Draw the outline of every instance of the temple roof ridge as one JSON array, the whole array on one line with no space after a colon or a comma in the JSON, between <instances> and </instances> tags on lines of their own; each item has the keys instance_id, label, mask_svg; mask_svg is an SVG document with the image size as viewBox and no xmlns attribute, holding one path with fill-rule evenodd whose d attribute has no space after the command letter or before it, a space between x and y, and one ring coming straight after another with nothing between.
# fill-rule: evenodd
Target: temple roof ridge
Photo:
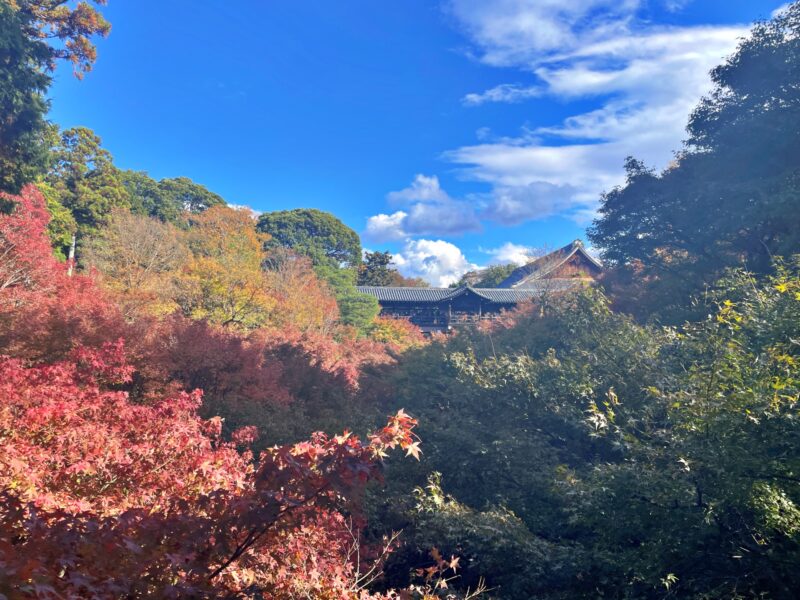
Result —
<instances>
[{"instance_id":1,"label":"temple roof ridge","mask_svg":"<svg viewBox=\"0 0 800 600\"><path fill-rule=\"evenodd\" d=\"M498 284L498 288L511 288L516 287L523 283L543 279L558 269L570 260L575 254L579 254L587 260L595 269L603 269L602 263L588 253L582 240L577 239L556 250L538 258L516 269L504 280Z\"/></svg>"}]
</instances>

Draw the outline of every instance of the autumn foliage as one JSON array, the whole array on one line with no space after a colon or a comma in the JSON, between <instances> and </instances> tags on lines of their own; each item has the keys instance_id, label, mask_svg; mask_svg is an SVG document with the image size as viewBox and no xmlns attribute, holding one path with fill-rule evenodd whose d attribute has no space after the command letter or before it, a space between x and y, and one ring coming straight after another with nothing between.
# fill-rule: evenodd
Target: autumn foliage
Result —
<instances>
[{"instance_id":1,"label":"autumn foliage","mask_svg":"<svg viewBox=\"0 0 800 600\"><path fill-rule=\"evenodd\" d=\"M114 385L126 382L133 369L125 364L122 342L97 351L79 349L67 360L47 366L25 367L19 359L4 359L0 365L0 487L4 494L0 517L0 593L41 595L47 592L100 597L150 595L161 597L238 594L254 588L277 597L306 591L318 597L341 597L352 584L353 566L343 560L347 530L339 510L352 506L364 484L379 474L378 460L398 445L411 454L419 453L412 431L415 421L401 412L365 443L348 434L331 438L318 433L308 442L268 450L255 462L251 454L236 449L252 440L253 430L238 430L228 443L220 438L221 420L197 418L201 392L180 393L148 405L133 404L125 392L113 391ZM299 576L314 565L315 575Z\"/></svg>"},{"instance_id":2,"label":"autumn foliage","mask_svg":"<svg viewBox=\"0 0 800 600\"><path fill-rule=\"evenodd\" d=\"M0 200L16 205L13 213L0 218L0 290L4 292L3 303L14 302L15 296L34 287L47 285L49 278L53 276L56 270L56 262L52 255L52 250L46 237L42 235L50 218L42 197L34 187L28 186L18 197L0 192Z\"/></svg>"},{"instance_id":3,"label":"autumn foliage","mask_svg":"<svg viewBox=\"0 0 800 600\"><path fill-rule=\"evenodd\" d=\"M0 356L0 593L6 597L299 597L330 598L368 597L360 572L364 556L352 549L360 544L354 526L364 485L380 476L382 459L395 447L418 458L420 444L413 432L416 421L401 411L364 441L347 432L337 437L315 432L308 441L267 448L256 457L249 448L258 433L252 425L224 433L222 417L210 415L228 399L276 405L289 405L305 392L310 372L345 389L357 387L361 365L390 360L376 341L329 337L324 323L301 317L280 329L267 327L247 331L195 315L126 315L90 273L69 275L67 266L54 259L45 234L48 219L43 197L30 186L18 197L5 197L16 205L10 215L0 215L0 342L4 356ZM231 221L222 209L204 219L205 228L217 231L218 253L206 252L207 260L225 260L225 245L251 242L223 232ZM271 278L272 290L284 282L314 282L300 261ZM214 272L220 280L235 275L222 268ZM275 295L274 303L289 302L288 296Z\"/></svg>"},{"instance_id":4,"label":"autumn foliage","mask_svg":"<svg viewBox=\"0 0 800 600\"><path fill-rule=\"evenodd\" d=\"M52 46L50 52L51 69L55 67L55 60L64 60L72 63L75 75L79 78L92 69L93 64L97 57L97 51L92 39L95 35L107 36L111 29L110 23L106 21L98 9L88 2L78 2L73 5L65 0L10 0L10 6L28 17L30 24L30 37L41 39L56 39L60 42ZM101 6L106 4L106 0L93 0L95 5Z\"/></svg>"},{"instance_id":5,"label":"autumn foliage","mask_svg":"<svg viewBox=\"0 0 800 600\"><path fill-rule=\"evenodd\" d=\"M102 343L116 339L122 335L124 327L119 311L89 277L81 275L68 276L68 265L60 263L54 258L45 233L49 218L42 195L30 185L16 199L16 206L11 215L0 215L0 273L3 283L0 287L0 346L6 354L35 361L49 361L64 358L77 344L99 347Z\"/></svg>"},{"instance_id":6,"label":"autumn foliage","mask_svg":"<svg viewBox=\"0 0 800 600\"><path fill-rule=\"evenodd\" d=\"M374 340L388 345L395 350L399 351L403 351L425 345L426 340L420 329L407 320L403 319L397 319L386 317L380 317L376 319L371 337Z\"/></svg>"}]
</instances>

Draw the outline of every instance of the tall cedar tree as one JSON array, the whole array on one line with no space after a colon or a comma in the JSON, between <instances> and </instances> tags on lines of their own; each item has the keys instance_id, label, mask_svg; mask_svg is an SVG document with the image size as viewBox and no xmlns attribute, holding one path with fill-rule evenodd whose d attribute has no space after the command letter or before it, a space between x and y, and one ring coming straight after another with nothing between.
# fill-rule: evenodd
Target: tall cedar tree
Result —
<instances>
[{"instance_id":1,"label":"tall cedar tree","mask_svg":"<svg viewBox=\"0 0 800 600\"><path fill-rule=\"evenodd\" d=\"M75 233L71 241L70 258L74 257L76 241L81 243L105 225L114 208L129 208L129 195L123 184L121 173L114 165L110 152L102 147L101 139L90 129L82 127L62 131L59 141L52 150L52 164L43 189L47 195L69 211L75 223Z\"/></svg>"},{"instance_id":2,"label":"tall cedar tree","mask_svg":"<svg viewBox=\"0 0 800 600\"><path fill-rule=\"evenodd\" d=\"M50 46L50 69L54 69L56 60L64 60L73 64L75 75L79 78L91 70L97 57L97 50L92 39L96 36L106 37L110 32L111 26L96 7L107 5L107 0L96 0L73 3L68 0L9 0L8 5L20 14L24 21L25 26L23 30L29 39L42 40L59 40Z\"/></svg>"},{"instance_id":3,"label":"tall cedar tree","mask_svg":"<svg viewBox=\"0 0 800 600\"><path fill-rule=\"evenodd\" d=\"M19 14L3 1L0 5L0 112L4 117L0 121L0 191L17 193L25 183L29 182L45 170L47 162L47 145L45 141L48 128L44 116L48 108L44 95L50 83L50 77L44 72L50 58L50 48L43 42L25 35L25 15Z\"/></svg>"},{"instance_id":4,"label":"tall cedar tree","mask_svg":"<svg viewBox=\"0 0 800 600\"><path fill-rule=\"evenodd\" d=\"M85 2L72 3L65 0L10 0L0 3L0 110L3 116L0 126L0 191L17 193L24 184L33 181L47 169L51 130L45 120L48 105L44 95L50 83L50 75L57 60L65 60L74 64L74 72L79 78L91 69L96 57L96 49L92 40L96 35L105 36L110 32L110 25L92 4ZM93 4L104 5L106 0L96 0Z\"/></svg>"}]
</instances>

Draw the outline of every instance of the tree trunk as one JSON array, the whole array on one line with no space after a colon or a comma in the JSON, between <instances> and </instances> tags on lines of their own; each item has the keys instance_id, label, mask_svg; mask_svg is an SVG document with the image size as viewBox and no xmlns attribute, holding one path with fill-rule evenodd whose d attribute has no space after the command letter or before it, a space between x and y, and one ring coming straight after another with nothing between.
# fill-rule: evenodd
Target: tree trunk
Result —
<instances>
[{"instance_id":1,"label":"tree trunk","mask_svg":"<svg viewBox=\"0 0 800 600\"><path fill-rule=\"evenodd\" d=\"M72 235L70 247L67 262L67 275L72 276L75 263L76 240L77 236L75 232Z\"/></svg>"}]
</instances>

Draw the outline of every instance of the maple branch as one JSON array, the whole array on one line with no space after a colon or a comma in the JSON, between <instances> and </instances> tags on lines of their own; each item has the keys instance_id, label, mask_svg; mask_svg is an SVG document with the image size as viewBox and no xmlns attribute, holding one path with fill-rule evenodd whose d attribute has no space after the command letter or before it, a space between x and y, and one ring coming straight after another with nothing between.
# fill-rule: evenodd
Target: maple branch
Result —
<instances>
[{"instance_id":1,"label":"maple branch","mask_svg":"<svg viewBox=\"0 0 800 600\"><path fill-rule=\"evenodd\" d=\"M277 524L284 515L298 508L304 507L320 496L326 489L330 487L329 483L321 487L312 495L304 499L294 506L287 507L279 511L278 515L263 528L255 527L251 528L244 540L235 548L231 556L209 575L208 580L210 581L220 574L244 554L248 550L276 524Z\"/></svg>"}]
</instances>

